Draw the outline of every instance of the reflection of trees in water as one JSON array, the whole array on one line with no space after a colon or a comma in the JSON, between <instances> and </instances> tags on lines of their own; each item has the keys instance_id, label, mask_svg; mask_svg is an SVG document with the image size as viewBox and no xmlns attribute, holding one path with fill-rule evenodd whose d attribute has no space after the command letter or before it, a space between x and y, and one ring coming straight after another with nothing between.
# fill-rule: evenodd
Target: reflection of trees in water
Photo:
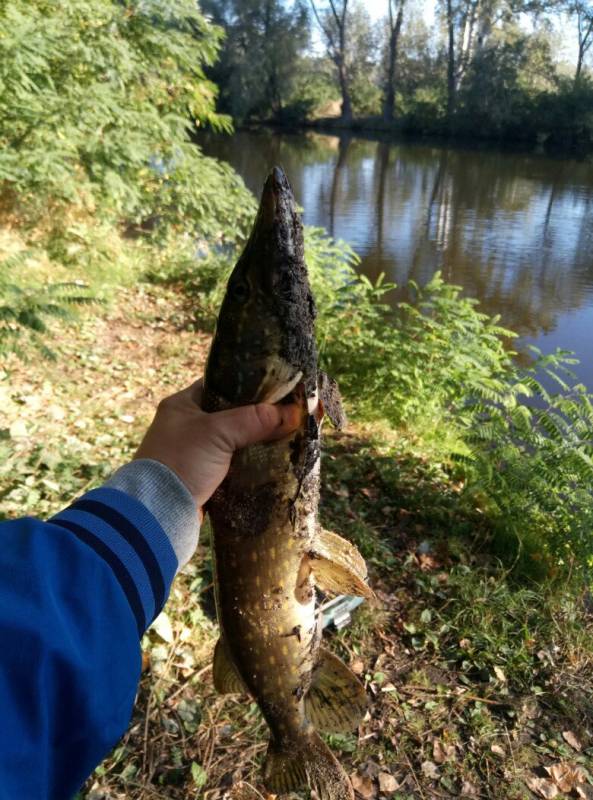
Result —
<instances>
[{"instance_id":1,"label":"reflection of trees in water","mask_svg":"<svg viewBox=\"0 0 593 800\"><path fill-rule=\"evenodd\" d=\"M255 134L244 132L225 140L217 137L215 151L206 145L204 150L231 162L253 190L258 192L265 174L275 162L286 168L299 200L305 207L307 221L327 227L334 236L345 238L363 254L363 270L374 279L381 272L401 284L412 278L423 284L440 268L448 281L462 285L468 295L479 297L486 312L502 314L504 323L526 335L553 330L558 313L581 306L593 288L592 226L593 167L575 162L557 161L523 155L380 142L343 135L339 136Z\"/></svg>"},{"instance_id":2,"label":"reflection of trees in water","mask_svg":"<svg viewBox=\"0 0 593 800\"><path fill-rule=\"evenodd\" d=\"M390 275L401 284L410 278L424 284L436 269L441 269L447 281L462 284L467 294L480 298L484 311L502 314L504 323L525 334L552 330L558 313L581 306L593 288L593 260L589 256L591 232L591 194L583 199L575 189L575 177L581 185L592 186L593 171L573 163L545 161L521 156L414 148L397 149L396 159L405 158L405 169L399 169L386 158L382 143L376 149L376 200L377 236L362 265L374 278L390 261L394 268ZM413 197L414 207L405 237L386 229L385 220L391 209L404 209ZM566 213L570 212L570 226L566 228Z\"/></svg>"}]
</instances>

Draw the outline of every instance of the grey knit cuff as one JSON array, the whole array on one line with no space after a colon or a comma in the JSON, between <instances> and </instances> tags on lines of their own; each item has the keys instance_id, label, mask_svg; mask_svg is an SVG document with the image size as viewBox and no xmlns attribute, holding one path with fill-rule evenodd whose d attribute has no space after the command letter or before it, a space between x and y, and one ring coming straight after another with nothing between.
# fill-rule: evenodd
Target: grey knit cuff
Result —
<instances>
[{"instance_id":1,"label":"grey knit cuff","mask_svg":"<svg viewBox=\"0 0 593 800\"><path fill-rule=\"evenodd\" d=\"M191 558L197 546L200 526L198 512L194 499L181 479L169 468L160 462L150 459L137 459L119 468L104 485L121 491L133 497L143 504L155 517L168 537L175 552L178 562L178 570Z\"/></svg>"}]
</instances>

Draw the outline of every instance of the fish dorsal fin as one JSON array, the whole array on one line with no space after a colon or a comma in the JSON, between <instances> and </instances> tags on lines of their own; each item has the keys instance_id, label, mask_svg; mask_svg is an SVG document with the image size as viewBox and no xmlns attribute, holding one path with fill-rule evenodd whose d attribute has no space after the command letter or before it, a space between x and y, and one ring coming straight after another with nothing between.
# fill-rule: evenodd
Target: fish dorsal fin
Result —
<instances>
[{"instance_id":1,"label":"fish dorsal fin","mask_svg":"<svg viewBox=\"0 0 593 800\"><path fill-rule=\"evenodd\" d=\"M366 711L367 705L366 693L363 685L349 668L334 654L324 648L320 648L318 661L313 671L311 686L305 700L305 713L310 722L318 729L326 733L344 733L353 731L360 723Z\"/></svg>"},{"instance_id":2,"label":"fish dorsal fin","mask_svg":"<svg viewBox=\"0 0 593 800\"><path fill-rule=\"evenodd\" d=\"M232 660L227 642L222 634L216 644L214 655L213 664L213 678L215 689L219 694L242 693L249 693L239 673Z\"/></svg>"},{"instance_id":3,"label":"fish dorsal fin","mask_svg":"<svg viewBox=\"0 0 593 800\"><path fill-rule=\"evenodd\" d=\"M322 529L316 534L309 556L311 568L316 585L327 594L363 596L370 599L375 596L367 583L367 569L363 558L355 546L347 540L332 532Z\"/></svg>"},{"instance_id":4,"label":"fish dorsal fin","mask_svg":"<svg viewBox=\"0 0 593 800\"><path fill-rule=\"evenodd\" d=\"M336 381L328 376L325 372L319 370L318 377L318 391L323 413L327 416L336 429L341 430L346 426L347 420L345 412L343 408L341 395Z\"/></svg>"}]
</instances>

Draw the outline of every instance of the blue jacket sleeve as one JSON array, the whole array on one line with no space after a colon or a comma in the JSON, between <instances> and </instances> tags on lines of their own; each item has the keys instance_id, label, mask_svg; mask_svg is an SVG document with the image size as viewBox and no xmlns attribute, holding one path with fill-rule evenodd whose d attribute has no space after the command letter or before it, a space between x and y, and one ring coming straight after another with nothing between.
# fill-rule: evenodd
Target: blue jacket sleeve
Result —
<instances>
[{"instance_id":1,"label":"blue jacket sleeve","mask_svg":"<svg viewBox=\"0 0 593 800\"><path fill-rule=\"evenodd\" d=\"M156 518L141 502L114 488L103 488L92 491L46 523L27 519L0 524L0 800L69 800L123 733L130 719L141 668L139 638L164 605L177 567L177 559L171 543Z\"/></svg>"}]
</instances>

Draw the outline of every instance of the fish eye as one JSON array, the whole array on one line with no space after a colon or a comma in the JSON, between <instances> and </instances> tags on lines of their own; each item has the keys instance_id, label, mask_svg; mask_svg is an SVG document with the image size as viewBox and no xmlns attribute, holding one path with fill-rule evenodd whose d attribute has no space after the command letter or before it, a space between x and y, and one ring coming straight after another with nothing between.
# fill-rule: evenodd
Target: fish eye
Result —
<instances>
[{"instance_id":1,"label":"fish eye","mask_svg":"<svg viewBox=\"0 0 593 800\"><path fill-rule=\"evenodd\" d=\"M237 302L241 303L245 303L249 297L250 292L248 283L243 280L239 280L232 284L230 288L233 297Z\"/></svg>"}]
</instances>

